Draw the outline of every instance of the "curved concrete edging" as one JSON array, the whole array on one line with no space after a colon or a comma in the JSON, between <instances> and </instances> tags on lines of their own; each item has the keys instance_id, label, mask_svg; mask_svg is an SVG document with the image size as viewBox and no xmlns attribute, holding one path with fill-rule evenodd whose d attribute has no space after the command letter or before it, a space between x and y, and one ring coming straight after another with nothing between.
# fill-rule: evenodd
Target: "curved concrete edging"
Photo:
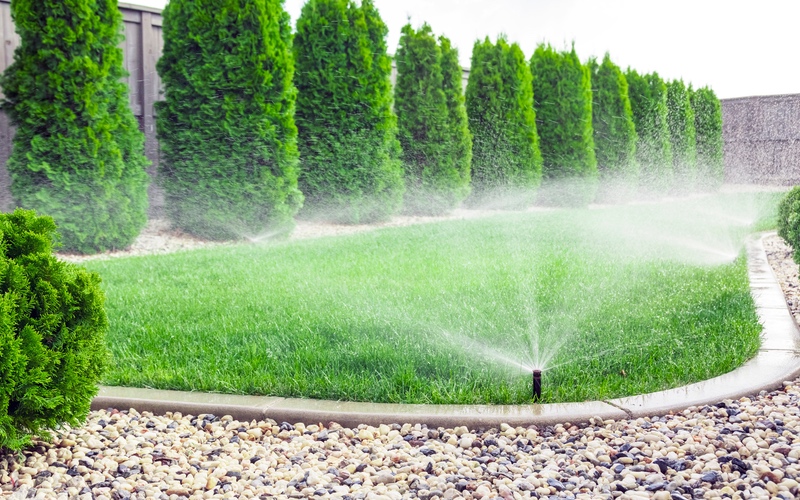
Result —
<instances>
[{"instance_id":1,"label":"curved concrete edging","mask_svg":"<svg viewBox=\"0 0 800 500\"><path fill-rule=\"evenodd\" d=\"M430 426L451 428L464 425L471 428L498 427L502 422L514 426L545 425L563 422L585 422L594 417L602 419L621 419L679 411L693 405L712 404L727 399L735 399L780 387L784 381L793 379L800 375L800 332L787 306L783 292L767 260L762 239L774 233L767 233L750 237L746 244L750 287L763 328L761 348L755 357L736 370L709 380L659 392L611 400L576 403L514 405L421 405L344 402L274 397L248 396L102 386L92 403L92 409L129 408L161 414L171 411L194 415L208 413L231 416L242 421L271 419L277 421L314 423L334 421L349 428L361 424L377 425L383 423L418 423Z\"/></svg>"}]
</instances>

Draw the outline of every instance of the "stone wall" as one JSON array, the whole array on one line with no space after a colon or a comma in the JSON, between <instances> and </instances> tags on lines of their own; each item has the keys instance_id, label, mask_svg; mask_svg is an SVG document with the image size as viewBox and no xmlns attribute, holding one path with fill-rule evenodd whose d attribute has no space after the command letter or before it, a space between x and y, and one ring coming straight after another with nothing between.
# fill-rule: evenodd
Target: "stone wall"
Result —
<instances>
[{"instance_id":1,"label":"stone wall","mask_svg":"<svg viewBox=\"0 0 800 500\"><path fill-rule=\"evenodd\" d=\"M722 100L725 181L731 183L786 185L800 184L800 93L791 95L757 96Z\"/></svg>"}]
</instances>

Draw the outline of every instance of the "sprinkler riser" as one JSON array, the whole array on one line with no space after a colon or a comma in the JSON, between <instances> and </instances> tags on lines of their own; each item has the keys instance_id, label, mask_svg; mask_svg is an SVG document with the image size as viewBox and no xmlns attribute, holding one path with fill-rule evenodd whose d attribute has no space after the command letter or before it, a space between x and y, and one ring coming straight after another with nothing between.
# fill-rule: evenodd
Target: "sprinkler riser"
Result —
<instances>
[{"instance_id":1,"label":"sprinkler riser","mask_svg":"<svg viewBox=\"0 0 800 500\"><path fill-rule=\"evenodd\" d=\"M541 400L541 374L542 374L541 370L533 370L532 375L532 398L535 402Z\"/></svg>"}]
</instances>

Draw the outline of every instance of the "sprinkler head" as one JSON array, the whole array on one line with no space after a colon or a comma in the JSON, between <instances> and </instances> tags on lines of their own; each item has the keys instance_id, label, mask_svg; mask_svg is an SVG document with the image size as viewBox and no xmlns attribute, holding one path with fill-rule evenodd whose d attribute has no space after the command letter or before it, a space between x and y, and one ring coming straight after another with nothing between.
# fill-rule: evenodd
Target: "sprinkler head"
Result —
<instances>
[{"instance_id":1,"label":"sprinkler head","mask_svg":"<svg viewBox=\"0 0 800 500\"><path fill-rule=\"evenodd\" d=\"M535 402L541 400L541 377L542 371L538 369L532 370L532 377L533 381L532 386L532 397Z\"/></svg>"}]
</instances>

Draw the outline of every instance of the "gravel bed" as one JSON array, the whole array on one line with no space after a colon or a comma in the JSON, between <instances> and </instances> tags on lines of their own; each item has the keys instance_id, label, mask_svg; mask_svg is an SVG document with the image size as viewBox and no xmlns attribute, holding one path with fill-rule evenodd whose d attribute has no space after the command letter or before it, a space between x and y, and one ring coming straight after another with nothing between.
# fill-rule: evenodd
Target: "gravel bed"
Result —
<instances>
[{"instance_id":1,"label":"gravel bed","mask_svg":"<svg viewBox=\"0 0 800 500\"><path fill-rule=\"evenodd\" d=\"M776 235L764 238L763 242L768 260L780 284L786 298L787 304L796 322L800 324L800 281L798 278L798 264L795 263L792 257L792 249L784 240Z\"/></svg>"},{"instance_id":2,"label":"gravel bed","mask_svg":"<svg viewBox=\"0 0 800 500\"><path fill-rule=\"evenodd\" d=\"M114 409L92 412L85 427L63 430L51 444L40 443L21 457L0 457L0 492L13 498L145 499L214 498L418 498L427 499L482 498L620 498L624 499L755 498L796 498L800 493L800 410L800 387L796 381L776 391L711 406L694 407L677 414L631 420L592 420L588 424L470 430L465 427L450 429L395 424L349 429L333 423L309 425L264 421L240 422L226 416L167 414L163 416Z\"/></svg>"}]
</instances>

